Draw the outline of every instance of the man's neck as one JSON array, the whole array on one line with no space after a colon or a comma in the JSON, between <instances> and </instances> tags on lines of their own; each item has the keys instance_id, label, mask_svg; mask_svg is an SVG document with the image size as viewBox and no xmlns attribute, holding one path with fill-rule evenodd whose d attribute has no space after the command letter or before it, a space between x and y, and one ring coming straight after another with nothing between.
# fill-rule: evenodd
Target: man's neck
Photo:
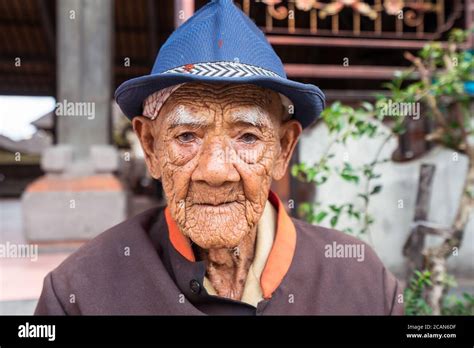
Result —
<instances>
[{"instance_id":1,"label":"man's neck","mask_svg":"<svg viewBox=\"0 0 474 348\"><path fill-rule=\"evenodd\" d=\"M207 261L207 269L206 274L211 283L219 296L230 298L236 300L241 300L248 272L254 258L256 241L257 227L255 226L251 232L246 235L240 244L236 247L231 249L227 248L199 250L200 258Z\"/></svg>"}]
</instances>

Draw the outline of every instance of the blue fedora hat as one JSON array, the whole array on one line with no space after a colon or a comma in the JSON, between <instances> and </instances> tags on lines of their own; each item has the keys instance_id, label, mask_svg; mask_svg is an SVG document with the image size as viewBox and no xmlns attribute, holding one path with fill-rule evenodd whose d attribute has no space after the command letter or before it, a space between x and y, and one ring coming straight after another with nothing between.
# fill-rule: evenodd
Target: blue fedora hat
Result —
<instances>
[{"instance_id":1,"label":"blue fedora hat","mask_svg":"<svg viewBox=\"0 0 474 348\"><path fill-rule=\"evenodd\" d=\"M239 9L234 5L232 0L213 0L198 11L174 32L160 49L150 75L130 79L119 86L115 93L115 99L126 116L130 119L143 113L143 101L151 94L168 86L189 82L252 84L271 89L288 97L294 105L293 118L299 121L304 129L317 119L324 107L325 97L321 90L313 85L301 83L287 79L282 62L257 26Z\"/></svg>"}]
</instances>

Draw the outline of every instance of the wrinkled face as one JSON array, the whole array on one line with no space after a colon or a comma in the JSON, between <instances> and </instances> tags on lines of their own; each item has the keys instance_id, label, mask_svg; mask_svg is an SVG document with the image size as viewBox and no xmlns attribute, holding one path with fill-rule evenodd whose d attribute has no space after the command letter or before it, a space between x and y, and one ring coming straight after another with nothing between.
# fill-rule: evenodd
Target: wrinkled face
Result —
<instances>
[{"instance_id":1,"label":"wrinkled face","mask_svg":"<svg viewBox=\"0 0 474 348\"><path fill-rule=\"evenodd\" d=\"M135 117L133 121L134 128L140 139L150 173L156 178L161 178L171 214L182 232L203 249L236 247L248 233L254 229L263 211L272 179L280 179L284 174L298 137L301 132L301 126L296 120L283 121L284 110L278 93L252 85L233 85L193 83L183 85L170 96L161 109L157 119L151 120L145 117Z\"/></svg>"}]
</instances>

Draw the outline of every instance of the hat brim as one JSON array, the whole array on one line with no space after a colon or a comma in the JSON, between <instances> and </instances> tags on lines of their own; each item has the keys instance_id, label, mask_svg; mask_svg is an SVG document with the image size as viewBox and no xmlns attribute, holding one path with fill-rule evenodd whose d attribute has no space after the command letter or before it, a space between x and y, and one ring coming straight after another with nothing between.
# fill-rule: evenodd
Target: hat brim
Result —
<instances>
[{"instance_id":1,"label":"hat brim","mask_svg":"<svg viewBox=\"0 0 474 348\"><path fill-rule=\"evenodd\" d=\"M200 76L191 74L171 73L160 74L148 75L131 79L125 82L118 87L115 93L115 99L121 109L127 117L131 120L136 116L141 115L143 111L143 102L150 94L167 87L178 84L189 82L222 83L243 84L252 84L273 90L285 95L291 100L294 105L294 109L293 118L299 121L304 129L311 124L317 119L324 108L325 104L325 98L323 92L317 87L313 85L301 83L282 78L263 76L258 75L254 76L237 78L227 77L222 77Z\"/></svg>"}]
</instances>

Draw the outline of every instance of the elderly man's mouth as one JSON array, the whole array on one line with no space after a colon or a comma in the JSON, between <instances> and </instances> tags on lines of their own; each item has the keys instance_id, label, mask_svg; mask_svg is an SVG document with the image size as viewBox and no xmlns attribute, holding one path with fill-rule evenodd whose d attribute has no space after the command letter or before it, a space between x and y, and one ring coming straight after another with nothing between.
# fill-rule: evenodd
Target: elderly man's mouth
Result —
<instances>
[{"instance_id":1,"label":"elderly man's mouth","mask_svg":"<svg viewBox=\"0 0 474 348\"><path fill-rule=\"evenodd\" d=\"M233 200L235 201L229 201L217 203L195 203L196 206L210 208L221 208L230 207L233 205L237 203L237 201Z\"/></svg>"}]
</instances>

